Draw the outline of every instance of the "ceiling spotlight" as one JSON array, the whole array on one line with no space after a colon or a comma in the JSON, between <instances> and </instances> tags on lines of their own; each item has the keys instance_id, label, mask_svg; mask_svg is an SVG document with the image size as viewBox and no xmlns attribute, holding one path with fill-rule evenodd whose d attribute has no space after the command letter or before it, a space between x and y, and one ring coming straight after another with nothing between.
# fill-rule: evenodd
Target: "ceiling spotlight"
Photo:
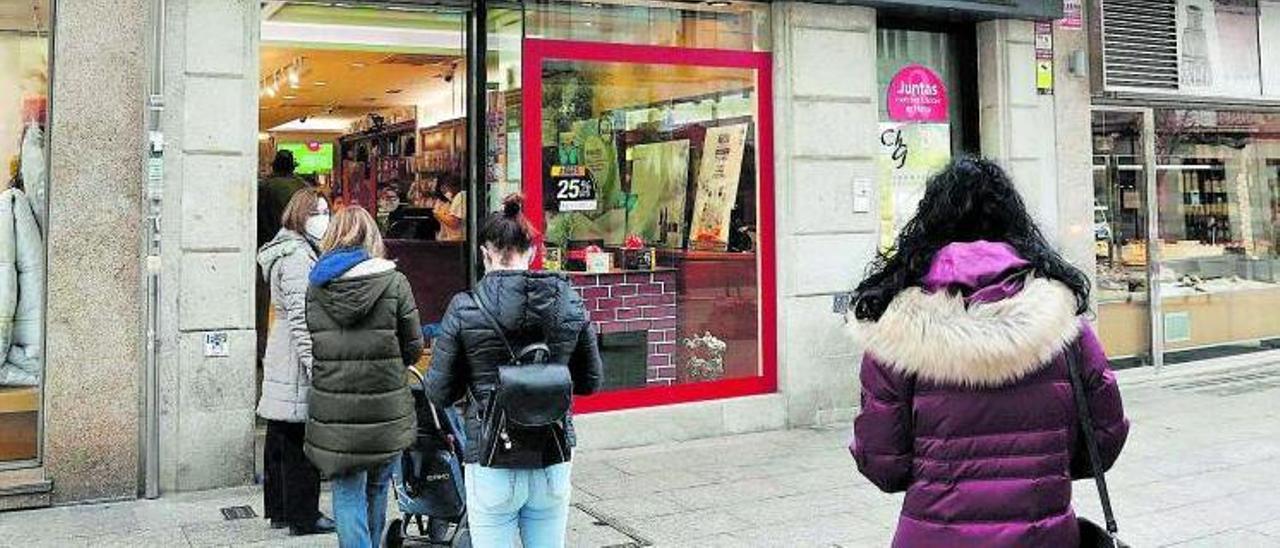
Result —
<instances>
[{"instance_id":1,"label":"ceiling spotlight","mask_svg":"<svg viewBox=\"0 0 1280 548\"><path fill-rule=\"evenodd\" d=\"M358 69L366 68L367 64L363 62L354 62L349 65L353 68Z\"/></svg>"},{"instance_id":2,"label":"ceiling spotlight","mask_svg":"<svg viewBox=\"0 0 1280 548\"><path fill-rule=\"evenodd\" d=\"M718 0L712 0L704 3L708 6L713 7L728 7L732 5L732 1Z\"/></svg>"},{"instance_id":3,"label":"ceiling spotlight","mask_svg":"<svg viewBox=\"0 0 1280 548\"><path fill-rule=\"evenodd\" d=\"M289 94L291 95L284 95L281 99L288 100L292 100L297 99L296 95Z\"/></svg>"},{"instance_id":4,"label":"ceiling spotlight","mask_svg":"<svg viewBox=\"0 0 1280 548\"><path fill-rule=\"evenodd\" d=\"M318 87L323 87L328 85L328 81L317 81L313 83L315 84L314 85Z\"/></svg>"}]
</instances>

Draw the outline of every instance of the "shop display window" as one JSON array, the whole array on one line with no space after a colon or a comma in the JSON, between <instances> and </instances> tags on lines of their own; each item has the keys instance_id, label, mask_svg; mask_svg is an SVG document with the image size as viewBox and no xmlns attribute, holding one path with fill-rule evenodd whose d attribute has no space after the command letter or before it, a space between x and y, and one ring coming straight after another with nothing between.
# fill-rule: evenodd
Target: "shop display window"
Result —
<instances>
[{"instance_id":1,"label":"shop display window","mask_svg":"<svg viewBox=\"0 0 1280 548\"><path fill-rule=\"evenodd\" d=\"M37 464L39 457L41 389L44 376L45 250L47 229L48 177L48 97L49 93L50 3L46 0L3 1L0 13L0 155L6 168L0 187L0 468Z\"/></svg>"},{"instance_id":2,"label":"shop display window","mask_svg":"<svg viewBox=\"0 0 1280 548\"><path fill-rule=\"evenodd\" d=\"M766 53L627 45L599 45L531 39L524 43L524 191L544 237L540 267L567 272L585 300L607 356L604 393L578 401L578 411L594 411L769 392L776 387L774 348L774 305L772 203L770 60Z\"/></svg>"},{"instance_id":3,"label":"shop display window","mask_svg":"<svg viewBox=\"0 0 1280 548\"><path fill-rule=\"evenodd\" d=\"M1166 348L1172 350L1280 339L1280 262L1277 235L1280 216L1280 115L1268 113L1186 110L1157 110L1155 114L1160 274L1161 296Z\"/></svg>"},{"instance_id":4,"label":"shop display window","mask_svg":"<svg viewBox=\"0 0 1280 548\"><path fill-rule=\"evenodd\" d=\"M1094 293L1096 299L1100 338L1112 359L1145 359L1151 347L1148 271L1148 213L1146 163L1144 159L1144 116L1138 111L1097 111L1092 114L1093 141L1094 221L1093 229L1096 269Z\"/></svg>"}]
</instances>

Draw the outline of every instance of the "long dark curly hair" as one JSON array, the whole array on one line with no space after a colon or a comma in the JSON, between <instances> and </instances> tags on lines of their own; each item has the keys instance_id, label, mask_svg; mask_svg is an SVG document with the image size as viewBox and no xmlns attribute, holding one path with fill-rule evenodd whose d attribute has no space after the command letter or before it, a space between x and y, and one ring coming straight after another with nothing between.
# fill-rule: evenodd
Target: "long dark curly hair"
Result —
<instances>
[{"instance_id":1,"label":"long dark curly hair","mask_svg":"<svg viewBox=\"0 0 1280 548\"><path fill-rule=\"evenodd\" d=\"M1076 297L1078 315L1088 312L1091 283L1084 273L1067 262L1048 242L1029 214L1023 201L1006 172L990 160L961 155L928 180L926 190L915 215L903 228L892 249L879 254L869 267L865 278L856 288L854 299L854 314L861 321L877 321L897 294L906 288L920 285L938 251L950 243L982 240L1008 243L1030 263L1035 275L1056 280L1068 286Z\"/></svg>"}]
</instances>

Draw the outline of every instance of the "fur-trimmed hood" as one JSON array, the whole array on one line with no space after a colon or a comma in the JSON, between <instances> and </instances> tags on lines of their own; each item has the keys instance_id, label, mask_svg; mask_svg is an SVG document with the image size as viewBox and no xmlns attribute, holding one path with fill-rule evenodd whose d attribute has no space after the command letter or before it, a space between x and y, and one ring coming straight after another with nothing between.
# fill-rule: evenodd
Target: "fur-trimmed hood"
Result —
<instances>
[{"instance_id":1,"label":"fur-trimmed hood","mask_svg":"<svg viewBox=\"0 0 1280 548\"><path fill-rule=\"evenodd\" d=\"M996 387L1011 384L1042 368L1078 337L1081 323L1076 314L1077 302L1071 290L1059 281L1038 277L1025 269L1025 260L957 262L956 256L963 256L978 248L991 252L990 246L1001 246L1010 257L1017 258L1006 245L984 242L951 245L940 252L934 264L967 265L955 284L941 284L932 290L918 287L907 288L897 295L877 322L857 322L852 328L858 341L873 357L897 371L942 384L981 387ZM998 286L1003 288L1001 298L974 298ZM963 282L976 279L984 280L976 286ZM987 271L975 277L973 270Z\"/></svg>"}]
</instances>

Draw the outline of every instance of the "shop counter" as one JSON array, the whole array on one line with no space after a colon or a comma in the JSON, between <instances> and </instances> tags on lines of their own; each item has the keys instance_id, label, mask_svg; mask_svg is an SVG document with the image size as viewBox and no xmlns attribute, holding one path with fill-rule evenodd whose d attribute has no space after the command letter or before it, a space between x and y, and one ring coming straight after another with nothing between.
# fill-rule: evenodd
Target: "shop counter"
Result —
<instances>
[{"instance_id":1,"label":"shop counter","mask_svg":"<svg viewBox=\"0 0 1280 548\"><path fill-rule=\"evenodd\" d=\"M36 447L39 401L39 390L33 387L0 387L0 462L18 460L34 459L37 455Z\"/></svg>"},{"instance_id":2,"label":"shop counter","mask_svg":"<svg viewBox=\"0 0 1280 548\"><path fill-rule=\"evenodd\" d=\"M408 278L416 300L421 320L424 324L441 320L453 296L458 293L469 289L467 276L466 253L466 242L441 242L437 241L388 239L384 241L389 259L396 261L398 269Z\"/></svg>"}]
</instances>

